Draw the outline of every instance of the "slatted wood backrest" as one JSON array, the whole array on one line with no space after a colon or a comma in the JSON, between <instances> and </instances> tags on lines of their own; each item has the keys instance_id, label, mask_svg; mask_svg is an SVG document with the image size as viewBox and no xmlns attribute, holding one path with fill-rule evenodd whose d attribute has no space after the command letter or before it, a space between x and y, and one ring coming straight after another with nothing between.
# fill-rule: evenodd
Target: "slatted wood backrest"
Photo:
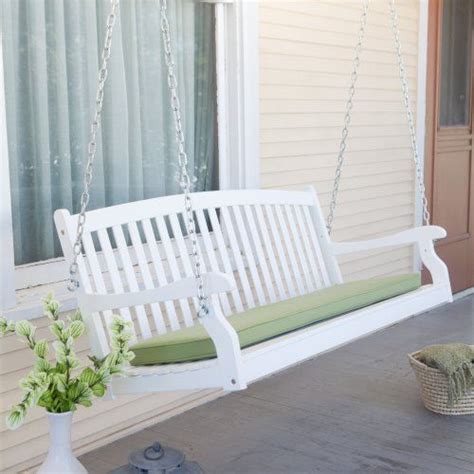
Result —
<instances>
[{"instance_id":1,"label":"slatted wood backrest","mask_svg":"<svg viewBox=\"0 0 474 474\"><path fill-rule=\"evenodd\" d=\"M192 197L204 271L223 272L234 276L237 289L227 294L214 295L213 302L220 305L225 316L308 293L341 281L337 262L326 253L328 237L315 192L299 192L259 190L196 192ZM183 217L183 196L170 196L94 210L88 213L83 241L84 252L79 259L80 280L84 292L119 293L162 286L192 274L189 240L186 235ZM195 324L196 301L184 299L180 300L119 309L121 316L133 322L136 339L141 339ZM58 211L55 217L66 259L70 260L77 219L65 211ZM93 315L92 329L100 343L100 354L107 351L107 326L113 313Z\"/></svg>"}]
</instances>

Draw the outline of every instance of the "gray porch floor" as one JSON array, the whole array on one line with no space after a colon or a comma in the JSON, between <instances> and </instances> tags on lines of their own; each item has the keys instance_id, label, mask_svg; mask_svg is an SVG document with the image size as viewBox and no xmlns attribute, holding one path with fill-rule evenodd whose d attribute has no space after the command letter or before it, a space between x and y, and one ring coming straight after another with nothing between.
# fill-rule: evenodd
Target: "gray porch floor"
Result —
<instances>
[{"instance_id":1,"label":"gray porch floor","mask_svg":"<svg viewBox=\"0 0 474 474\"><path fill-rule=\"evenodd\" d=\"M416 317L252 385L248 390L229 395L158 424L80 457L91 474L104 474L113 468L126 463L127 451L158 441L185 451L188 459L198 461L207 474L253 473L426 473L453 474L474 472L474 416L446 417L430 413L422 406L414 377L407 361L406 354L428 344L455 341L472 343L474 334L474 296L469 296L448 305Z\"/></svg>"}]
</instances>

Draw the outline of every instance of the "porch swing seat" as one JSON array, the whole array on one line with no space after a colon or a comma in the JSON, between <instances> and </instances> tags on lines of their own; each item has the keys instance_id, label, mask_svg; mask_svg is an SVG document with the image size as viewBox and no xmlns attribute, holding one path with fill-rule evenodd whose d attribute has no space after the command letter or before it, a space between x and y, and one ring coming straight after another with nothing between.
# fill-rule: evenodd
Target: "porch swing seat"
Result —
<instances>
[{"instance_id":1,"label":"porch swing seat","mask_svg":"<svg viewBox=\"0 0 474 474\"><path fill-rule=\"evenodd\" d=\"M192 270L191 246L183 222L182 195L164 197L88 211L82 240L83 249L77 261L80 286L77 295L94 354L101 358L110 351L108 326L114 311L133 323L135 364L127 368L125 377L113 377L113 393L136 393L210 388L243 389L251 382L452 299L447 267L435 253L433 240L446 236L445 230L435 225L406 230L394 235L365 241L339 243L331 241L314 188L305 191L257 190L221 191L194 193L193 200L205 291L208 296L209 313L200 319L196 318L198 290ZM344 283L337 258L344 254L377 250L411 244L431 275L432 283L420 286L419 275L394 276ZM54 218L67 262L72 262L78 216L58 209Z\"/></svg>"},{"instance_id":2,"label":"porch swing seat","mask_svg":"<svg viewBox=\"0 0 474 474\"><path fill-rule=\"evenodd\" d=\"M262 342L321 322L417 289L421 286L420 274L415 273L363 280L336 285L302 296L251 309L245 312L232 315L227 319L238 335L241 349L249 347ZM216 351L213 342L202 325L196 325L177 331L173 331L145 340L131 347L136 356L132 362L133 366L151 365L197 361L216 357Z\"/></svg>"}]
</instances>

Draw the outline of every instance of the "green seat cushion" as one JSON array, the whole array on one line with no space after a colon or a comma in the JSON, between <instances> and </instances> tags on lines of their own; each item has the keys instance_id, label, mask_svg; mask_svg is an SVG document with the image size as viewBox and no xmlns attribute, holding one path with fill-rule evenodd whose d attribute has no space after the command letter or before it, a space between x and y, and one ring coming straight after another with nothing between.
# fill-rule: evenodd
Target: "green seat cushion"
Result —
<instances>
[{"instance_id":1,"label":"green seat cushion","mask_svg":"<svg viewBox=\"0 0 474 474\"><path fill-rule=\"evenodd\" d=\"M373 278L336 285L302 296L256 308L230 316L228 320L238 334L240 346L244 348L284 334L370 305L418 289L421 284L420 274L406 274L396 276ZM200 360L216 357L216 352L212 341L201 323L194 326L144 340L130 347L136 356L132 363L134 365L150 365Z\"/></svg>"}]
</instances>

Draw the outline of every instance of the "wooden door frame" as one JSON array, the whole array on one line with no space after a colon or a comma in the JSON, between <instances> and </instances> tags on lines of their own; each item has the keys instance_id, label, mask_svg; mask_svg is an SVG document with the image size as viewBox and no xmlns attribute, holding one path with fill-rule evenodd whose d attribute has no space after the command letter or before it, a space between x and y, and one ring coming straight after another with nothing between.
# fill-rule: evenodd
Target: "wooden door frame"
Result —
<instances>
[{"instance_id":1,"label":"wooden door frame","mask_svg":"<svg viewBox=\"0 0 474 474\"><path fill-rule=\"evenodd\" d=\"M428 29L427 52L426 90L425 141L424 170L424 177L426 190L426 194L428 198L430 211L433 218L434 168L434 160L437 150L437 133L442 135L443 132L439 130L438 118L439 102L439 78L441 47L441 35L443 0L429 0L428 7ZM471 35L471 104L474 99L474 31ZM471 147L473 146L474 122L474 106L471 105L471 111L469 129L471 136ZM470 227L474 227L474 196L471 195L469 214ZM470 284L474 287L474 263L471 267L471 279ZM471 183L474 183L474 163L471 167ZM459 131L466 132L466 127L459 127ZM474 153L472 149L470 153Z\"/></svg>"}]
</instances>

